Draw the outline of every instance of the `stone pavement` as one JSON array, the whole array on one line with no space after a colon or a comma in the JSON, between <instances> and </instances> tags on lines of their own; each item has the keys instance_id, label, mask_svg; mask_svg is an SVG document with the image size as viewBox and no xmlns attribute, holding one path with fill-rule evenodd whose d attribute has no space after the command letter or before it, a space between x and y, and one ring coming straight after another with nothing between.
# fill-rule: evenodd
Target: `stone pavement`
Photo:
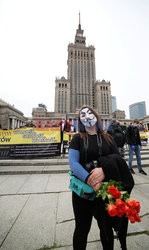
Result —
<instances>
[{"instance_id":1,"label":"stone pavement","mask_svg":"<svg viewBox=\"0 0 149 250\"><path fill-rule=\"evenodd\" d=\"M57 246L59 250L72 250L72 238L74 227L74 219L71 201L71 192L68 187L69 185L69 175L66 173L59 173L55 174L34 174L0 175L0 250L36 250L48 246L50 250ZM142 223L129 224L128 235L127 239L128 243L128 249L137 250L141 249L145 250L149 249L149 170L149 166L144 169L148 174L147 176L139 174L137 170L134 176L135 182L136 183L132 193L131 197L141 202L141 214ZM92 227L88 239L87 250L96 250L102 249L99 235L99 231L95 220L93 220ZM115 238L115 250L121 249L119 243Z\"/></svg>"}]
</instances>

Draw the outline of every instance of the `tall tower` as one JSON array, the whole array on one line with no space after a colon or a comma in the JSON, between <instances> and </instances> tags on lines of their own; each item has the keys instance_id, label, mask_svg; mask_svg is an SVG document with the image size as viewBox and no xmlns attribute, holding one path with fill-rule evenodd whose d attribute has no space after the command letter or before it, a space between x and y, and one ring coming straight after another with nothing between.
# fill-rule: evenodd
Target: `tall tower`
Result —
<instances>
[{"instance_id":1,"label":"tall tower","mask_svg":"<svg viewBox=\"0 0 149 250\"><path fill-rule=\"evenodd\" d=\"M111 95L111 86L110 82L108 82L104 80L100 81L96 81L95 86L95 98L96 102L95 103L95 107L99 114L103 116L104 115L106 116L111 114L112 112Z\"/></svg>"},{"instance_id":2,"label":"tall tower","mask_svg":"<svg viewBox=\"0 0 149 250\"><path fill-rule=\"evenodd\" d=\"M86 46L86 37L82 35L84 31L81 29L80 14L79 12L79 23L78 28L76 31L75 39L74 43L70 43L68 46L68 59L67 63L68 67L68 79L70 83L70 111L71 113L75 113L77 108L78 110L82 105L87 104L93 107L94 107L94 85L96 80L95 65L95 50L94 46Z\"/></svg>"}]
</instances>

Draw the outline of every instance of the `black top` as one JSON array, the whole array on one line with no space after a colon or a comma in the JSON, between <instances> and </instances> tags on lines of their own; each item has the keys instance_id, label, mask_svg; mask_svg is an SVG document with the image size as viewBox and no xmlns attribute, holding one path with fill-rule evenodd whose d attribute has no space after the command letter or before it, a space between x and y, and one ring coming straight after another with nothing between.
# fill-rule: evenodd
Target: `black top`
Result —
<instances>
[{"instance_id":1,"label":"black top","mask_svg":"<svg viewBox=\"0 0 149 250\"><path fill-rule=\"evenodd\" d=\"M97 139L97 135L89 135L88 133L88 139L87 156L87 163L97 159L99 156L99 149ZM84 141L80 136L80 134L75 134L70 144L70 148L73 149L80 151L80 163L82 166L85 162L85 152ZM101 156L105 156L109 154L119 154L119 153L116 146L114 142L113 141L113 145L111 144L109 145L106 140L105 140L103 136L101 136L101 140L100 141L100 136L98 136L100 144L102 139L102 141Z\"/></svg>"}]
</instances>

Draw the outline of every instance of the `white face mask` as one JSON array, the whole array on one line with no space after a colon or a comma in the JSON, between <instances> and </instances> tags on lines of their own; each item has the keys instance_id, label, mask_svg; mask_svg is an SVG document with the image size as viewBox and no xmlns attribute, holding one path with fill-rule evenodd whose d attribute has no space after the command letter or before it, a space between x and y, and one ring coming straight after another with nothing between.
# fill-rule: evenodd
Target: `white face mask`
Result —
<instances>
[{"instance_id":1,"label":"white face mask","mask_svg":"<svg viewBox=\"0 0 149 250\"><path fill-rule=\"evenodd\" d=\"M96 117L89 108L83 108L80 112L80 120L84 126L88 127L92 127L97 122L97 118Z\"/></svg>"},{"instance_id":2,"label":"white face mask","mask_svg":"<svg viewBox=\"0 0 149 250\"><path fill-rule=\"evenodd\" d=\"M139 124L135 123L134 122L134 127L139 127Z\"/></svg>"}]
</instances>

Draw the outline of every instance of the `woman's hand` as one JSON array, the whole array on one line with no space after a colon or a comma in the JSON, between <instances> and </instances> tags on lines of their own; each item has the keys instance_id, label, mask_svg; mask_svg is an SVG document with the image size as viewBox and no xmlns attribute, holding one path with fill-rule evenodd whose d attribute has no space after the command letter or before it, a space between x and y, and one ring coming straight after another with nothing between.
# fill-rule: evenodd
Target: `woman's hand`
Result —
<instances>
[{"instance_id":1,"label":"woman's hand","mask_svg":"<svg viewBox=\"0 0 149 250\"><path fill-rule=\"evenodd\" d=\"M94 186L93 187L93 188L96 192L100 187L100 185L103 183L100 182L98 183Z\"/></svg>"},{"instance_id":2,"label":"woman's hand","mask_svg":"<svg viewBox=\"0 0 149 250\"><path fill-rule=\"evenodd\" d=\"M103 168L97 168L93 169L90 173L90 177L88 179L87 184L88 184L97 190L98 188L97 189L98 185L100 187L101 184L104 179L105 178L104 173L102 169ZM96 186L97 184L97 188Z\"/></svg>"}]
</instances>

